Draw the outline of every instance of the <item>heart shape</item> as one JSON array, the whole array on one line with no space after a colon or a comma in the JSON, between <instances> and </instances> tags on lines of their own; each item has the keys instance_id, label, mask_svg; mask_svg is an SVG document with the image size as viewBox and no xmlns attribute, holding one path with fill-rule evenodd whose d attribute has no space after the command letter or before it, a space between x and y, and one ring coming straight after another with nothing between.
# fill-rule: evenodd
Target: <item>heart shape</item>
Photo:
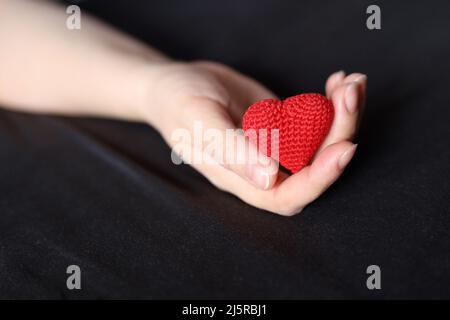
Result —
<instances>
[{"instance_id":1,"label":"heart shape","mask_svg":"<svg viewBox=\"0 0 450 320\"><path fill-rule=\"evenodd\" d=\"M309 163L328 133L330 129L334 116L334 110L332 102L324 96L314 93L308 93L290 97L282 101L274 99L267 99L257 102L249 107L243 117L243 129L253 142L256 143L263 153L276 159L282 165L293 173L298 172ZM278 129L278 140L272 143L273 129ZM271 152L274 147L278 147L278 151L279 157L276 156L276 152ZM251 136L249 129L254 129Z\"/></svg>"}]
</instances>

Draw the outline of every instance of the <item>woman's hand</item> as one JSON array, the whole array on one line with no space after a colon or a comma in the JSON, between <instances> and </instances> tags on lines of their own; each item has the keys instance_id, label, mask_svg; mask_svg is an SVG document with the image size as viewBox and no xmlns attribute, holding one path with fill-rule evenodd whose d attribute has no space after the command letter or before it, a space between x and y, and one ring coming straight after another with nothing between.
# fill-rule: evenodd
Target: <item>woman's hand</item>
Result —
<instances>
[{"instance_id":1,"label":"woman's hand","mask_svg":"<svg viewBox=\"0 0 450 320\"><path fill-rule=\"evenodd\" d=\"M242 115L247 107L258 100L274 97L271 92L255 81L223 65L209 62L181 63L174 62L152 48L86 15L83 18L83 29L73 32L65 27L66 13L63 7L47 2L12 0L2 2L0 13L0 41L7 50L0 50L0 104L12 110L69 115L105 117L133 121L146 121L158 129L170 146L177 147L172 138L173 133L183 129L195 137L194 125L199 122L205 129L221 130L224 135L226 130L239 128ZM346 77L342 71L331 75L326 84L326 93L333 101L335 109L335 119L329 133L311 165L292 176L279 172L276 162L256 152L235 151L226 143L222 151L226 161L192 163L194 167L219 188L235 195L253 206L284 215L291 215L299 212L322 193L337 179L353 156L356 146L350 142L357 128L357 120L362 108L367 77L361 74L352 74ZM187 144L192 151L214 159L210 149ZM243 150L255 149L243 135L236 135L232 138L248 147Z\"/></svg>"},{"instance_id":2,"label":"woman's hand","mask_svg":"<svg viewBox=\"0 0 450 320\"><path fill-rule=\"evenodd\" d=\"M279 171L277 163L261 154L248 152L249 148L255 148L243 135L235 134L235 144L223 144L224 161L205 161L190 164L202 174L217 187L233 194L253 206L279 214L289 216L300 212L304 207L322 194L340 175L353 156L357 146L350 142L357 128L357 123L363 104L367 76L356 73L347 76L341 71L330 76L326 84L326 95L332 99L335 110L335 117L331 130L321 146L313 162L299 172L291 176ZM178 130L188 130L195 138L194 123L200 123L203 129L219 129L226 138L225 130L240 128L240 122L247 107L260 99L275 98L274 94L257 82L223 65L211 62L173 63L160 64L154 71L149 105L143 106L141 112L150 124L159 130L163 137L171 147L178 146L171 135ZM197 145L191 140L191 145L185 145L183 150L190 149L191 154L201 153L204 159L216 159L207 147L208 143ZM234 150L238 140L244 143L247 148ZM236 159L245 159L241 163Z\"/></svg>"}]
</instances>

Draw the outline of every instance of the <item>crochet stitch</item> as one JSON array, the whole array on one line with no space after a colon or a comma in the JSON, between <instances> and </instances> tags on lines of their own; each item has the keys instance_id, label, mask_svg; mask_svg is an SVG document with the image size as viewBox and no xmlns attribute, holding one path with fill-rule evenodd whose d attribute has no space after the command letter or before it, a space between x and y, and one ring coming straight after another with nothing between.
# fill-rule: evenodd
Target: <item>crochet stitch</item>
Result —
<instances>
[{"instance_id":1,"label":"crochet stitch","mask_svg":"<svg viewBox=\"0 0 450 320\"><path fill-rule=\"evenodd\" d=\"M334 109L331 101L322 95L314 93L309 93L290 97L282 101L274 99L267 99L257 102L248 108L243 117L243 129L248 137L249 129L256 129L256 143L263 153L272 157L272 148L278 147L275 143L272 145L271 136L271 130L278 129L279 137L279 159L276 159L287 169L294 173L298 172L309 163L328 133L330 129L334 116ZM262 137L263 132L258 129L266 129L267 135ZM264 142L267 147L264 147Z\"/></svg>"}]
</instances>

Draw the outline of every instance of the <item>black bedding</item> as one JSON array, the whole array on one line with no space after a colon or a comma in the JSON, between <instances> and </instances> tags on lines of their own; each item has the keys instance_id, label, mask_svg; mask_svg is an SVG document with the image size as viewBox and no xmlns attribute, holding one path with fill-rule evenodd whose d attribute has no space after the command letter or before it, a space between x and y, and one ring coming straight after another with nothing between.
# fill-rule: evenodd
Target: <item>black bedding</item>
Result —
<instances>
[{"instance_id":1,"label":"black bedding","mask_svg":"<svg viewBox=\"0 0 450 320\"><path fill-rule=\"evenodd\" d=\"M368 1L325 2L311 1L162 1L77 1L86 10L178 59L208 59L223 62L261 81L283 98L297 93L322 91L326 77L336 70L366 72L369 80L367 102L357 141L359 145L356 156L340 180L299 215L288 219L248 206L232 195L219 191L189 166L172 164L169 149L155 130L146 125L99 119L70 118L0 111L0 298L418 298L450 298L450 124L450 81L449 2L378 1L382 14L382 30L367 30L366 25ZM80 266L82 273L82 290L68 290L66 268L74 264ZM368 290L366 267L377 264L381 269L382 290Z\"/></svg>"}]
</instances>

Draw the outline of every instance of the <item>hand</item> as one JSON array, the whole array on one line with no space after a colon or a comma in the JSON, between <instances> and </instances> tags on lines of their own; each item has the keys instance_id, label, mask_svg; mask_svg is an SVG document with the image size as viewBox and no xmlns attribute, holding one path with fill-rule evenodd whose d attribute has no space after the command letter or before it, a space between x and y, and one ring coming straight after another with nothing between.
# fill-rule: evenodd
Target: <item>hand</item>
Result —
<instances>
[{"instance_id":1,"label":"hand","mask_svg":"<svg viewBox=\"0 0 450 320\"><path fill-rule=\"evenodd\" d=\"M225 143L223 153L227 161L194 163L191 165L219 189L232 193L244 201L256 207L283 215L289 216L300 212L304 207L322 194L340 175L353 156L357 146L350 142L357 128L357 123L363 104L367 76L356 73L347 76L341 71L330 76L326 84L326 94L333 102L335 109L335 118L331 129L311 164L295 174L290 176L283 172L279 172L277 162L255 151L256 157L261 161L254 161L251 151L234 157L241 156L245 163L238 163L226 157L236 153ZM226 129L239 128L242 116L248 106L261 99L276 98L274 94L257 82L223 65L210 62L196 62L192 63L169 63L161 65L155 73L151 93L151 101L152 109L146 109L145 114L147 121L157 129L170 146L175 146L172 136L174 130L186 129L194 136L193 128L196 121L202 124L204 130L212 128L222 130L224 138ZM193 153L200 153L211 158L208 149L188 146ZM242 135L236 135L233 139L240 140L249 148L256 148Z\"/></svg>"},{"instance_id":2,"label":"hand","mask_svg":"<svg viewBox=\"0 0 450 320\"><path fill-rule=\"evenodd\" d=\"M145 121L157 128L168 143L177 149L171 134L185 128L195 138L194 126L198 121L206 129L224 130L241 127L240 121L246 108L256 101L267 98L273 98L274 94L255 81L225 66L213 62L176 63L150 47L99 22L88 17L83 18L83 30L70 35L75 41L61 41L68 36L67 29L56 27L66 19L65 12L49 2L19 1L6 1L7 10L3 10L0 22L0 39L7 50L0 50L0 103L14 110L69 115L105 117L133 121ZM327 95L332 98L335 109L335 117L331 130L312 163L299 172L291 176L278 171L277 163L256 151L243 135L235 135L232 139L247 146L235 156L230 144L224 144L222 151L227 161L192 163L195 168L219 188L235 195L253 206L284 215L291 215L299 212L322 193L337 179L353 156L356 147L350 141L357 127L357 120L361 110L367 78L360 74L353 74L346 77L344 73L336 73L329 78L326 85ZM215 159L209 148L186 144L194 153ZM26 19L28 28L22 27ZM30 59L30 49L34 53ZM242 164L236 159L244 159Z\"/></svg>"}]
</instances>

